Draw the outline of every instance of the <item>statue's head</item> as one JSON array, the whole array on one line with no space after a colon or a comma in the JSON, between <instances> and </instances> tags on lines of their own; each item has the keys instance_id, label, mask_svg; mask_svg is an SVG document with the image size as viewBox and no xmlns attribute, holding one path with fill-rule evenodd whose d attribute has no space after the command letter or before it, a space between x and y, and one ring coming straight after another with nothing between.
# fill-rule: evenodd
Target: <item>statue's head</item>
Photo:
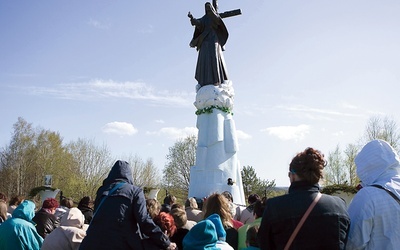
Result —
<instances>
[{"instance_id":1,"label":"statue's head","mask_svg":"<svg viewBox=\"0 0 400 250\"><path fill-rule=\"evenodd\" d=\"M211 12L212 13L216 13L214 6L209 2L206 2L205 5L205 10L206 14Z\"/></svg>"}]
</instances>

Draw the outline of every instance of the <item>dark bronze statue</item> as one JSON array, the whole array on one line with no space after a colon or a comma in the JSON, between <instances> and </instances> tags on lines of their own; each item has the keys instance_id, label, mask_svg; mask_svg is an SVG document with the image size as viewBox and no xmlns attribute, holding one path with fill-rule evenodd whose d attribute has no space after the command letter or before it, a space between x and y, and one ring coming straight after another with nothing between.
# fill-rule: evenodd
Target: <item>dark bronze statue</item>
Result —
<instances>
[{"instance_id":1,"label":"dark bronze statue","mask_svg":"<svg viewBox=\"0 0 400 250\"><path fill-rule=\"evenodd\" d=\"M223 51L228 38L228 32L221 16L228 17L240 14L240 10L235 10L226 12L219 14L217 11L217 1L213 0L213 4L207 2L205 5L205 15L198 19L194 18L190 12L188 14L191 23L195 28L193 38L190 43L190 47L196 47L198 54L198 58L196 68L195 78L200 86L211 85L218 86L226 80L228 80L227 70L222 51Z\"/></svg>"}]
</instances>

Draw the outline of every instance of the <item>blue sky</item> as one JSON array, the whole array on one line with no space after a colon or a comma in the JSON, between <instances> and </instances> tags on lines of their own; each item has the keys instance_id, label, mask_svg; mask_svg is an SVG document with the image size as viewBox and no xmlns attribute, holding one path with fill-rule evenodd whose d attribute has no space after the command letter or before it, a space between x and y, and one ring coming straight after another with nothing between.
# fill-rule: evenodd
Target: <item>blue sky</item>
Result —
<instances>
[{"instance_id":1,"label":"blue sky","mask_svg":"<svg viewBox=\"0 0 400 250\"><path fill-rule=\"evenodd\" d=\"M136 153L144 159L152 158L158 168L163 169L169 149L177 139L196 132L194 71L197 58L197 51L188 45L194 31L187 16L188 10L197 18L204 14L204 2L183 0L167 1L106 1L98 0L74 1L0 1L0 102L1 108L0 145L6 145L11 138L12 126L20 116L34 125L59 132L66 143L81 138L93 139L99 145L106 144L116 158ZM276 180L278 186L290 185L287 176L288 164L296 153L310 146L321 150L326 155L338 145L343 146L357 141L362 134L369 118L374 115L390 116L399 123L400 41L400 2L395 0L362 0L347 1L317 0L253 1L219 0L220 11L241 8L243 15L224 19L230 35L224 53L229 75L235 89L234 117L238 131L240 149L238 157L242 165L252 165L262 179Z\"/></svg>"}]
</instances>

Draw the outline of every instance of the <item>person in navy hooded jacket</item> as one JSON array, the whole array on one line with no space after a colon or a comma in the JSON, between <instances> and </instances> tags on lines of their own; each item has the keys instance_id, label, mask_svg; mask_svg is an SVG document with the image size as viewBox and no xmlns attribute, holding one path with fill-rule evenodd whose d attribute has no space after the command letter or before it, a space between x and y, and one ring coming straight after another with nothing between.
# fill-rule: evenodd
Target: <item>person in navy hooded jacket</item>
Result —
<instances>
[{"instance_id":1,"label":"person in navy hooded jacket","mask_svg":"<svg viewBox=\"0 0 400 250\"><path fill-rule=\"evenodd\" d=\"M136 249L140 250L142 246L141 238L145 235L151 243L160 249L175 249L176 244L170 242L168 238L154 222L147 213L146 202L143 191L133 183L131 167L128 162L118 160L112 168L107 178L103 181L103 185L98 189L94 207L94 215L87 231L87 235L82 242L80 248L81 250L90 249Z\"/></svg>"}]
</instances>

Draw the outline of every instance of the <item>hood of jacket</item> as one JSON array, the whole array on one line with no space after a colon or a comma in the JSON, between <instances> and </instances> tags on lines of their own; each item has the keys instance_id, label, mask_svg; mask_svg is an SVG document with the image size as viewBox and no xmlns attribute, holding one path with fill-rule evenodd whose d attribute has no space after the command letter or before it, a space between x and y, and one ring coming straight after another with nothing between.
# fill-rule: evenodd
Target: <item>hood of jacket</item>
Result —
<instances>
[{"instance_id":1,"label":"hood of jacket","mask_svg":"<svg viewBox=\"0 0 400 250\"><path fill-rule=\"evenodd\" d=\"M24 200L14 211L12 215L13 218L19 218L27 221L32 222L32 219L35 215L35 203L29 200Z\"/></svg>"},{"instance_id":2,"label":"hood of jacket","mask_svg":"<svg viewBox=\"0 0 400 250\"><path fill-rule=\"evenodd\" d=\"M110 171L109 175L107 177L103 182L103 186L108 186L113 183L121 181L126 182L133 185L132 171L130 166L128 162L119 160L115 162L115 163Z\"/></svg>"},{"instance_id":3,"label":"hood of jacket","mask_svg":"<svg viewBox=\"0 0 400 250\"><path fill-rule=\"evenodd\" d=\"M396 152L386 141L380 140L373 140L366 144L355 158L355 162L357 169L357 174L361 181L363 186L368 186L374 184L385 184L386 182L390 182L392 177L394 177L400 173L400 162L399 157Z\"/></svg>"},{"instance_id":4,"label":"hood of jacket","mask_svg":"<svg viewBox=\"0 0 400 250\"><path fill-rule=\"evenodd\" d=\"M191 229L186 235L182 242L184 250L191 250L212 249L219 249L216 247L217 239L218 241L216 230L213 222L208 219L199 222L194 226Z\"/></svg>"},{"instance_id":5,"label":"hood of jacket","mask_svg":"<svg viewBox=\"0 0 400 250\"><path fill-rule=\"evenodd\" d=\"M217 236L219 241L226 241L226 232L223 226L220 216L217 214L213 214L206 218L215 224L214 225L216 230Z\"/></svg>"},{"instance_id":6,"label":"hood of jacket","mask_svg":"<svg viewBox=\"0 0 400 250\"><path fill-rule=\"evenodd\" d=\"M63 226L70 227L83 228L85 218L84 217L83 213L78 208L74 207L73 207L66 213L65 213L61 219L61 221L60 225Z\"/></svg>"}]
</instances>

